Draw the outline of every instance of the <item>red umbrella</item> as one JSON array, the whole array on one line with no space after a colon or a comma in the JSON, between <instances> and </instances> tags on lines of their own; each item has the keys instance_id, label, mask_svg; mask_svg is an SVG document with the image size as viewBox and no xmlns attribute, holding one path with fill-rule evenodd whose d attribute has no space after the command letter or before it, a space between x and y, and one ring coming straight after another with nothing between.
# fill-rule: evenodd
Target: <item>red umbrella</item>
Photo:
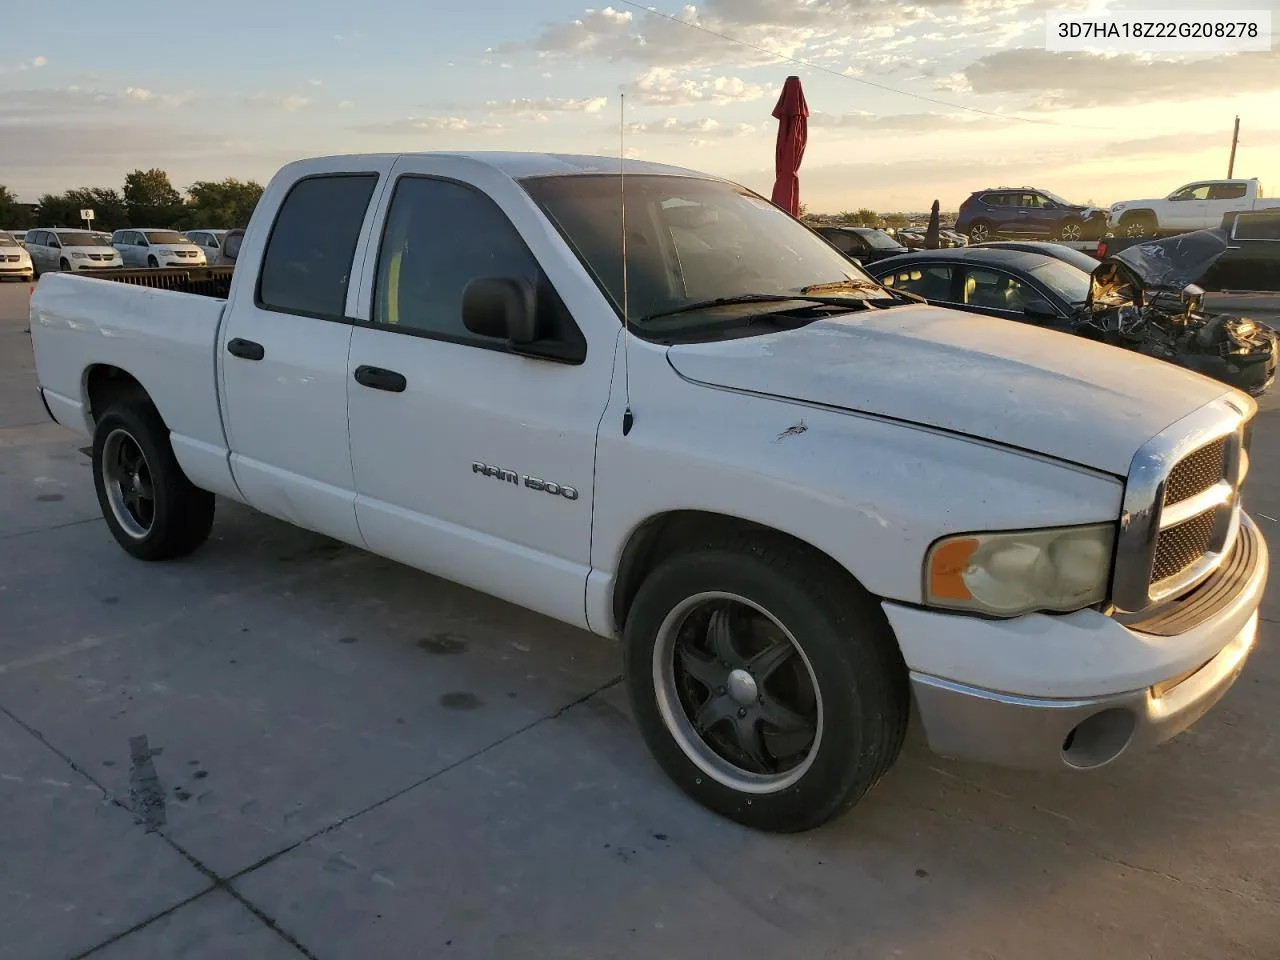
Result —
<instances>
[{"instance_id":1,"label":"red umbrella","mask_svg":"<svg viewBox=\"0 0 1280 960\"><path fill-rule=\"evenodd\" d=\"M790 76L786 80L780 97L772 113L779 122L775 159L776 178L771 201L794 216L799 216L799 187L798 172L807 142L807 121L809 111L798 76Z\"/></svg>"}]
</instances>

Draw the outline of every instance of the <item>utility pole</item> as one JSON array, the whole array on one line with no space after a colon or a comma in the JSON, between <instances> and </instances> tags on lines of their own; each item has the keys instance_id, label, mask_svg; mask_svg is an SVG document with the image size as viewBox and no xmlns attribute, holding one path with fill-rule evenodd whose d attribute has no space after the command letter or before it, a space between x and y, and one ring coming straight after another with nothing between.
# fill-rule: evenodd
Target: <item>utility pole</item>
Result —
<instances>
[{"instance_id":1,"label":"utility pole","mask_svg":"<svg viewBox=\"0 0 1280 960\"><path fill-rule=\"evenodd\" d=\"M1232 139L1227 179L1232 179L1234 171L1234 163L1238 141L1240 123L1239 116L1235 117L1233 136Z\"/></svg>"}]
</instances>

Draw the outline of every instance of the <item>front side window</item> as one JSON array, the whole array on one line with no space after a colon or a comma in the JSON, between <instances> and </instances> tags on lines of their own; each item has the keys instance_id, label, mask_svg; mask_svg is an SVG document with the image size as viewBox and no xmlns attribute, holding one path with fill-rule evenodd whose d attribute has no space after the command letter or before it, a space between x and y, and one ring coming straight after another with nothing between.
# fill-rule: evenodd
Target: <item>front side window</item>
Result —
<instances>
[{"instance_id":1,"label":"front side window","mask_svg":"<svg viewBox=\"0 0 1280 960\"><path fill-rule=\"evenodd\" d=\"M322 175L303 179L293 185L281 206L264 253L257 300L263 309L328 319L344 318L347 292L358 238L377 179L377 174Z\"/></svg>"},{"instance_id":2,"label":"front side window","mask_svg":"<svg viewBox=\"0 0 1280 960\"><path fill-rule=\"evenodd\" d=\"M1169 199L1175 201L1202 200L1208 199L1210 187L1210 184L1196 184L1183 188L1172 195Z\"/></svg>"},{"instance_id":3,"label":"front side window","mask_svg":"<svg viewBox=\"0 0 1280 960\"><path fill-rule=\"evenodd\" d=\"M966 306L1015 312L1021 312L1031 300L1039 299L1032 290L1010 275L999 272L969 267L966 272L963 288L963 302Z\"/></svg>"},{"instance_id":4,"label":"front side window","mask_svg":"<svg viewBox=\"0 0 1280 960\"><path fill-rule=\"evenodd\" d=\"M626 309L637 331L681 333L725 322L712 319L715 299L800 296L821 289L823 296L845 297L851 301L876 300L892 306L897 301L816 233L765 200L731 183L679 176L631 175L625 177L627 277ZM522 185L558 229L621 315L624 306L622 212L623 183L617 175L580 175L527 178ZM729 321L736 325L752 315L751 307L729 307L738 314Z\"/></svg>"},{"instance_id":5,"label":"front side window","mask_svg":"<svg viewBox=\"0 0 1280 960\"><path fill-rule=\"evenodd\" d=\"M376 323L467 341L487 340L465 329L462 318L463 291L472 280L487 278L522 279L537 288L543 284L540 268L515 229L491 198L455 182L407 176L397 184L387 218L379 259L373 316Z\"/></svg>"}]
</instances>

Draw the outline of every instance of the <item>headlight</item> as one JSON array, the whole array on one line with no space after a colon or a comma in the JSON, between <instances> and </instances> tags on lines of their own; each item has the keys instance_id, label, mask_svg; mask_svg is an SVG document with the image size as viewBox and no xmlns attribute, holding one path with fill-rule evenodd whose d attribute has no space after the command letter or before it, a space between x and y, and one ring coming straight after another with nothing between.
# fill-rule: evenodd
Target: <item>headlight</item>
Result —
<instances>
[{"instance_id":1,"label":"headlight","mask_svg":"<svg viewBox=\"0 0 1280 960\"><path fill-rule=\"evenodd\" d=\"M78 251L70 251L70 257L74 259L83 259L87 256L84 252Z\"/></svg>"},{"instance_id":2,"label":"headlight","mask_svg":"<svg viewBox=\"0 0 1280 960\"><path fill-rule=\"evenodd\" d=\"M1115 532L1113 523L1096 525L1014 532L971 534L944 538L933 545L927 555L924 574L927 605L1012 617L1032 611L1070 612L1100 602L1106 598Z\"/></svg>"},{"instance_id":3,"label":"headlight","mask_svg":"<svg viewBox=\"0 0 1280 960\"><path fill-rule=\"evenodd\" d=\"M158 254L164 256L171 256L173 252L170 248L158 248L157 251Z\"/></svg>"}]
</instances>

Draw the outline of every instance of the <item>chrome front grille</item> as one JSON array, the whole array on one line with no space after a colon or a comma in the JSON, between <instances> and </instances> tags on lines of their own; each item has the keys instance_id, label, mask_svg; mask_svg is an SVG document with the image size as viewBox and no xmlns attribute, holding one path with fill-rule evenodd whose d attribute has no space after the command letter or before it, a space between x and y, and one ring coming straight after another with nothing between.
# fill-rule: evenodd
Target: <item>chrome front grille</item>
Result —
<instances>
[{"instance_id":1,"label":"chrome front grille","mask_svg":"<svg viewBox=\"0 0 1280 960\"><path fill-rule=\"evenodd\" d=\"M1223 437L1204 446L1180 460L1171 471L1165 485L1164 506L1180 503L1202 493L1225 477L1225 456L1228 438Z\"/></svg>"},{"instance_id":2,"label":"chrome front grille","mask_svg":"<svg viewBox=\"0 0 1280 960\"><path fill-rule=\"evenodd\" d=\"M1213 573L1233 548L1240 526L1239 491L1248 469L1247 436L1257 404L1243 397L1226 397L1202 407L1149 442L1135 456L1127 478L1113 580L1112 601L1121 613L1138 613L1188 591Z\"/></svg>"},{"instance_id":3,"label":"chrome front grille","mask_svg":"<svg viewBox=\"0 0 1280 960\"><path fill-rule=\"evenodd\" d=\"M1151 577L1151 582L1156 583L1180 574L1201 559L1211 546L1215 523L1215 512L1210 510L1174 526L1163 529L1159 532Z\"/></svg>"}]
</instances>

